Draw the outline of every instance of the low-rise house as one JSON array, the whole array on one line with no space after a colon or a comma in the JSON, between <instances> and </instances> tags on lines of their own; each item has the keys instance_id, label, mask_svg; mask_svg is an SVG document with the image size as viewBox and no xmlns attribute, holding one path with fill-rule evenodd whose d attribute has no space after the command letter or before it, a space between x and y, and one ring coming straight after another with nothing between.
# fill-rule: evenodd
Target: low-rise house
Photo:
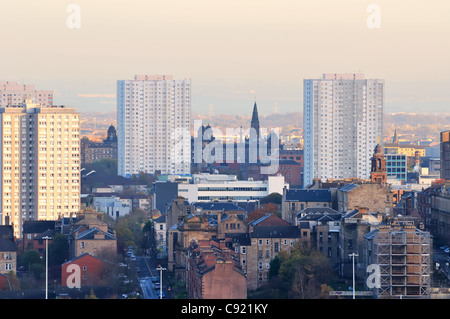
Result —
<instances>
[{"instance_id":1,"label":"low-rise house","mask_svg":"<svg viewBox=\"0 0 450 319\"><path fill-rule=\"evenodd\" d=\"M249 224L248 238L243 237L239 238L234 238L236 243L247 243L247 246L243 245L239 247L235 244L235 249L240 251L239 258L247 277L247 286L249 290L255 290L262 286L268 281L268 277L270 266L270 262L277 256L280 251L284 251L291 252L295 242L300 240L301 233L297 226L292 226L287 222L278 217L274 214L268 214L260 218L252 221Z\"/></svg>"},{"instance_id":2,"label":"low-rise house","mask_svg":"<svg viewBox=\"0 0 450 319\"><path fill-rule=\"evenodd\" d=\"M300 225L303 240L303 234L309 238L308 243L318 251L327 256L330 260L330 264L335 267L338 267L340 259L340 231L342 214L331 208L327 207L321 208L307 208L297 213L297 221L296 225Z\"/></svg>"},{"instance_id":3,"label":"low-rise house","mask_svg":"<svg viewBox=\"0 0 450 319\"><path fill-rule=\"evenodd\" d=\"M161 254L166 253L167 251L167 237L166 220L166 216L167 215L163 214L157 218L153 220L154 224L154 230L155 234L154 235L156 243L156 250Z\"/></svg>"},{"instance_id":4,"label":"low-rise house","mask_svg":"<svg viewBox=\"0 0 450 319\"><path fill-rule=\"evenodd\" d=\"M351 210L356 209L359 207L366 207L370 213L382 213L388 216L392 216L393 212L393 194L390 188L386 185L382 183L369 182L365 181L361 181L358 183L352 183L342 186L337 189L337 197L338 205L337 210L340 212L347 212Z\"/></svg>"},{"instance_id":5,"label":"low-rise house","mask_svg":"<svg viewBox=\"0 0 450 319\"><path fill-rule=\"evenodd\" d=\"M47 245L50 244L53 237L58 231L55 229L49 229L41 233L36 235L33 239L33 246L32 244L33 249L38 251L41 258L45 258L45 253ZM45 238L48 237L48 239Z\"/></svg>"},{"instance_id":6,"label":"low-rise house","mask_svg":"<svg viewBox=\"0 0 450 319\"><path fill-rule=\"evenodd\" d=\"M62 264L61 284L64 287L74 288L104 286L107 282L107 278L105 276L105 270L108 264L108 262L98 257L88 253L84 253Z\"/></svg>"},{"instance_id":7,"label":"low-rise house","mask_svg":"<svg viewBox=\"0 0 450 319\"><path fill-rule=\"evenodd\" d=\"M110 229L108 224L100 219L102 214L87 206L77 218L77 221L72 224L70 232L69 241L70 256L75 257L85 253L89 253L98 257L101 254L110 254L115 255L117 252L117 239L115 236L115 232Z\"/></svg>"},{"instance_id":8,"label":"low-rise house","mask_svg":"<svg viewBox=\"0 0 450 319\"><path fill-rule=\"evenodd\" d=\"M34 240L36 236L40 236L43 233L49 230L56 230L56 221L45 221L27 220L23 222L22 240L21 247L21 251L26 251L32 249L38 250L38 248L33 246L35 242Z\"/></svg>"},{"instance_id":9,"label":"low-rise house","mask_svg":"<svg viewBox=\"0 0 450 319\"><path fill-rule=\"evenodd\" d=\"M6 274L10 272L16 272L17 262L17 257L16 244L14 238L14 230L12 225L2 225L0 228L0 274Z\"/></svg>"},{"instance_id":10,"label":"low-rise house","mask_svg":"<svg viewBox=\"0 0 450 319\"><path fill-rule=\"evenodd\" d=\"M333 203L332 194L332 189L287 189L285 188L283 193L282 202L282 218L294 226L297 212L309 207L332 207Z\"/></svg>"},{"instance_id":11,"label":"low-rise house","mask_svg":"<svg viewBox=\"0 0 450 319\"><path fill-rule=\"evenodd\" d=\"M188 292L189 299L247 299L247 290L246 279L234 257L234 251L227 248L225 240L218 241L214 240L206 240L197 242L193 241L189 248L188 257L189 255L186 273Z\"/></svg>"},{"instance_id":12,"label":"low-rise house","mask_svg":"<svg viewBox=\"0 0 450 319\"><path fill-rule=\"evenodd\" d=\"M348 278L352 278L353 268L353 259L349 256L353 253L359 255L355 260L355 275L357 279L362 279L365 275L365 271L363 262L366 260L367 250L365 244L364 236L377 228L385 221L385 217L384 213L370 213L367 207L360 207L350 211L342 216L340 238L340 264L339 271L340 275Z\"/></svg>"},{"instance_id":13,"label":"low-rise house","mask_svg":"<svg viewBox=\"0 0 450 319\"><path fill-rule=\"evenodd\" d=\"M77 234L75 238L75 255L77 256L81 255L85 253L89 253L95 256L103 256L106 254L115 255L117 252L117 240L112 234L104 232L96 227L94 227L86 230Z\"/></svg>"}]
</instances>

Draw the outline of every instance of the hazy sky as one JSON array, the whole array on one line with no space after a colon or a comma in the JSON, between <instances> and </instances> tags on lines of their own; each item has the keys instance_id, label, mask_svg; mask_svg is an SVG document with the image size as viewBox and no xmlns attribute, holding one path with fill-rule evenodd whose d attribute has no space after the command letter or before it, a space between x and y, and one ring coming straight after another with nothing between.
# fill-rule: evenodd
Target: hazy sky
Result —
<instances>
[{"instance_id":1,"label":"hazy sky","mask_svg":"<svg viewBox=\"0 0 450 319\"><path fill-rule=\"evenodd\" d=\"M450 0L308 0L129 0L125 1L77 0L16 0L0 3L0 81L16 81L55 91L55 103L75 106L80 112L92 110L104 111L115 110L116 80L121 79L132 79L135 74L170 74L177 78L190 78L192 82L192 111L197 112L250 114L255 97L261 114L302 111L303 78L319 78L322 73L339 73L362 72L369 78L381 78L386 80L386 112L415 112L450 111ZM66 11L72 3L80 7L80 28L69 28L67 22L75 13ZM367 19L380 22L380 28L368 28ZM375 11L367 11L370 4L375 4L379 10L379 17Z\"/></svg>"}]
</instances>

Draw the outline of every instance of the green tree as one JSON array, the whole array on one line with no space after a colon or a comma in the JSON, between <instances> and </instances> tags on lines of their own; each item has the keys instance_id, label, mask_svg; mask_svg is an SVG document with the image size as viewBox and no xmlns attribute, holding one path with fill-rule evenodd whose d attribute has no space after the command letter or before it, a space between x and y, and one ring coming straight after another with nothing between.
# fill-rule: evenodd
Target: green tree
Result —
<instances>
[{"instance_id":1,"label":"green tree","mask_svg":"<svg viewBox=\"0 0 450 319\"><path fill-rule=\"evenodd\" d=\"M320 297L324 288L322 285L330 281L333 277L333 272L329 262L329 259L321 253L304 242L297 242L294 247L288 258L284 259L279 268L279 275L282 280L289 285L289 297L292 298L308 299Z\"/></svg>"},{"instance_id":2,"label":"green tree","mask_svg":"<svg viewBox=\"0 0 450 319\"><path fill-rule=\"evenodd\" d=\"M48 245L48 256L49 276L54 279L59 279L61 275L62 264L69 259L69 245L67 237L60 233L56 233L52 238Z\"/></svg>"},{"instance_id":3,"label":"green tree","mask_svg":"<svg viewBox=\"0 0 450 319\"><path fill-rule=\"evenodd\" d=\"M29 250L24 253L18 256L18 266L23 266L25 271L29 271L32 264L42 264L42 261L39 252L36 250Z\"/></svg>"},{"instance_id":4,"label":"green tree","mask_svg":"<svg viewBox=\"0 0 450 319\"><path fill-rule=\"evenodd\" d=\"M35 263L31 265L29 271L36 280L39 280L44 278L45 268L45 266L41 263Z\"/></svg>"},{"instance_id":5,"label":"green tree","mask_svg":"<svg viewBox=\"0 0 450 319\"><path fill-rule=\"evenodd\" d=\"M131 230L124 225L118 225L115 230L116 232L117 244L118 250L119 252L123 252L127 247L131 246L135 246L135 239Z\"/></svg>"},{"instance_id":6,"label":"green tree","mask_svg":"<svg viewBox=\"0 0 450 319\"><path fill-rule=\"evenodd\" d=\"M48 246L48 250L49 266L60 266L69 259L69 245L67 237L60 233L56 233L52 238L52 239Z\"/></svg>"}]
</instances>

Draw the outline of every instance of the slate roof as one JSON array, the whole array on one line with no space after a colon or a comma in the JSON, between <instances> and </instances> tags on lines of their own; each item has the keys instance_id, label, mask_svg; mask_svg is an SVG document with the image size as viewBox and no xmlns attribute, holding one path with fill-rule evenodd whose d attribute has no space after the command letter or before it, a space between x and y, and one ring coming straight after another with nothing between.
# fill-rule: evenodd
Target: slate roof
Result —
<instances>
[{"instance_id":1,"label":"slate roof","mask_svg":"<svg viewBox=\"0 0 450 319\"><path fill-rule=\"evenodd\" d=\"M100 240L116 240L116 238L112 235L108 233L106 233L102 231L96 227L94 227L78 234L77 240L94 240L96 234L101 233L105 235L105 238Z\"/></svg>"},{"instance_id":2,"label":"slate roof","mask_svg":"<svg viewBox=\"0 0 450 319\"><path fill-rule=\"evenodd\" d=\"M294 160L290 159L279 159L279 160L278 164L281 165L301 165L300 163Z\"/></svg>"},{"instance_id":3,"label":"slate roof","mask_svg":"<svg viewBox=\"0 0 450 319\"><path fill-rule=\"evenodd\" d=\"M195 208L202 208L202 210L215 210L234 211L238 211L236 210L244 211L244 209L240 207L233 203L227 202L196 202L192 204Z\"/></svg>"},{"instance_id":4,"label":"slate roof","mask_svg":"<svg viewBox=\"0 0 450 319\"><path fill-rule=\"evenodd\" d=\"M310 229L310 225L309 222L301 221L303 222L299 222L299 226L297 226L301 229Z\"/></svg>"},{"instance_id":5,"label":"slate roof","mask_svg":"<svg viewBox=\"0 0 450 319\"><path fill-rule=\"evenodd\" d=\"M23 226L23 234L39 234L44 232L47 230L51 229L55 229L56 225L56 221L38 221L35 220L31 221L24 221Z\"/></svg>"},{"instance_id":6,"label":"slate roof","mask_svg":"<svg viewBox=\"0 0 450 319\"><path fill-rule=\"evenodd\" d=\"M285 201L289 201L310 202L332 202L331 190L327 189L290 189L286 190Z\"/></svg>"},{"instance_id":7,"label":"slate roof","mask_svg":"<svg viewBox=\"0 0 450 319\"><path fill-rule=\"evenodd\" d=\"M342 218L342 214L335 210L331 208L327 207L321 207L319 208L307 208L297 213L297 217L299 221L311 220L324 221L340 220Z\"/></svg>"},{"instance_id":8,"label":"slate roof","mask_svg":"<svg viewBox=\"0 0 450 319\"><path fill-rule=\"evenodd\" d=\"M228 233L224 235L227 237L225 238L229 238L231 239L231 243L239 243L240 245L247 246L251 245L251 241L250 236L248 233Z\"/></svg>"},{"instance_id":9,"label":"slate roof","mask_svg":"<svg viewBox=\"0 0 450 319\"><path fill-rule=\"evenodd\" d=\"M290 224L282 219L273 214L267 214L257 219L250 221L249 224L251 226L290 226Z\"/></svg>"},{"instance_id":10,"label":"slate roof","mask_svg":"<svg viewBox=\"0 0 450 319\"><path fill-rule=\"evenodd\" d=\"M359 186L356 184L349 183L351 184L347 184L339 188L339 190L346 192L350 191Z\"/></svg>"},{"instance_id":11,"label":"slate roof","mask_svg":"<svg viewBox=\"0 0 450 319\"><path fill-rule=\"evenodd\" d=\"M153 221L156 223L165 223L166 221L166 216L167 215L163 214L162 215Z\"/></svg>"},{"instance_id":12,"label":"slate roof","mask_svg":"<svg viewBox=\"0 0 450 319\"><path fill-rule=\"evenodd\" d=\"M253 238L300 238L300 229L296 226L258 226L253 228L253 232L249 235Z\"/></svg>"},{"instance_id":13,"label":"slate roof","mask_svg":"<svg viewBox=\"0 0 450 319\"><path fill-rule=\"evenodd\" d=\"M347 218L351 218L358 214L359 212L359 210L355 209L357 210L353 210L346 213L343 217L344 219Z\"/></svg>"},{"instance_id":14,"label":"slate roof","mask_svg":"<svg viewBox=\"0 0 450 319\"><path fill-rule=\"evenodd\" d=\"M16 251L16 249L14 239L13 230L12 226L8 225L2 225L4 226L0 226L0 251L4 252L9 251L7 252L12 252Z\"/></svg>"},{"instance_id":15,"label":"slate roof","mask_svg":"<svg viewBox=\"0 0 450 319\"><path fill-rule=\"evenodd\" d=\"M45 236L52 237L59 232L55 229L49 229L37 235L32 239L37 240L43 239Z\"/></svg>"}]
</instances>

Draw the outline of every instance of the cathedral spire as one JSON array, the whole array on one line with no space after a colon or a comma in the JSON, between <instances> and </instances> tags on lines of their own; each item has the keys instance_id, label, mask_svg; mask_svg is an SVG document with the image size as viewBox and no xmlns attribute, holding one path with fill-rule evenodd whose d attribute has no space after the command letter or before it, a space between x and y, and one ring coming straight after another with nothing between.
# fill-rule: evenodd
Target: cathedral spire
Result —
<instances>
[{"instance_id":1,"label":"cathedral spire","mask_svg":"<svg viewBox=\"0 0 450 319\"><path fill-rule=\"evenodd\" d=\"M392 143L395 144L399 144L398 136L397 134L397 130L395 126L395 130L393 139Z\"/></svg>"},{"instance_id":2,"label":"cathedral spire","mask_svg":"<svg viewBox=\"0 0 450 319\"><path fill-rule=\"evenodd\" d=\"M252 116L251 124L251 128L254 128L256 131L257 136L259 137L260 130L258 114L257 105L255 101Z\"/></svg>"}]
</instances>

